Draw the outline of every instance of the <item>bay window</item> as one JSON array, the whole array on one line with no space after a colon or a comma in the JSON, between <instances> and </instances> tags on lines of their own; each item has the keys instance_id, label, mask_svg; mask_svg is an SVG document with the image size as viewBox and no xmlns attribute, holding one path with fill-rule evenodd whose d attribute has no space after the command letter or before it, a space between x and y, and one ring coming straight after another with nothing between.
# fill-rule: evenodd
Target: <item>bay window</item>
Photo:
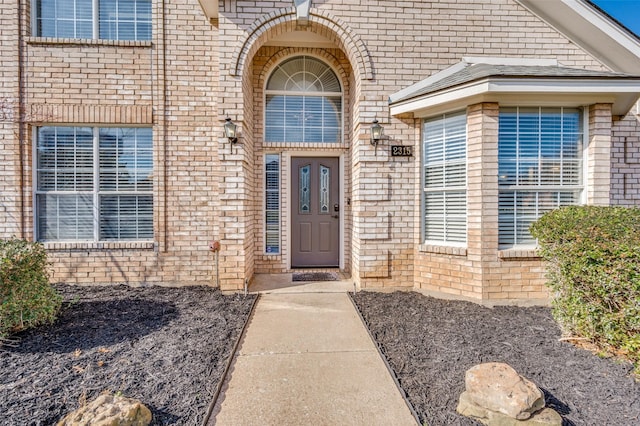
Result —
<instances>
[{"instance_id":1,"label":"bay window","mask_svg":"<svg viewBox=\"0 0 640 426\"><path fill-rule=\"evenodd\" d=\"M424 215L424 240L428 243L445 243L455 245L465 244L466 240L466 213L467 201L466 182L467 178L466 145L466 116L464 112L447 114L423 121L423 172L424 186L423 193Z\"/></svg>"},{"instance_id":2,"label":"bay window","mask_svg":"<svg viewBox=\"0 0 640 426\"><path fill-rule=\"evenodd\" d=\"M574 108L516 108L500 108L499 119L499 241L500 248L535 244L535 239L529 234L529 226L543 214L561 206L576 204L580 204L583 187L583 143L582 110Z\"/></svg>"},{"instance_id":3,"label":"bay window","mask_svg":"<svg viewBox=\"0 0 640 426\"><path fill-rule=\"evenodd\" d=\"M36 238L41 241L78 241L153 240L152 147L152 132L150 128L105 128L45 126L36 130L35 171L35 210Z\"/></svg>"}]
</instances>

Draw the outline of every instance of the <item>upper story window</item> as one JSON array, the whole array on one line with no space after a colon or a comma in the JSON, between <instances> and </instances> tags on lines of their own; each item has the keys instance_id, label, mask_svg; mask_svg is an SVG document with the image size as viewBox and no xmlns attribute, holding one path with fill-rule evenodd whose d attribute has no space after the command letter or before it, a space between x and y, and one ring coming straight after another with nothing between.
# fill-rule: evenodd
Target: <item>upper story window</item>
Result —
<instances>
[{"instance_id":1,"label":"upper story window","mask_svg":"<svg viewBox=\"0 0 640 426\"><path fill-rule=\"evenodd\" d=\"M441 115L424 121L423 130L423 159L424 187L423 191L424 215L424 240L428 243L459 245L466 242L467 172L466 147L467 143L466 124L466 116L464 112Z\"/></svg>"},{"instance_id":2,"label":"upper story window","mask_svg":"<svg viewBox=\"0 0 640 426\"><path fill-rule=\"evenodd\" d=\"M106 128L46 126L38 128L36 133L35 174L35 206L36 238L41 241L78 241L151 240L153 236L153 163L152 128Z\"/></svg>"},{"instance_id":3,"label":"upper story window","mask_svg":"<svg viewBox=\"0 0 640 426\"><path fill-rule=\"evenodd\" d=\"M499 244L501 248L535 244L535 240L529 233L529 225L545 213L561 206L580 203L583 187L583 140L582 111L574 108L521 108L501 108L499 115Z\"/></svg>"},{"instance_id":4,"label":"upper story window","mask_svg":"<svg viewBox=\"0 0 640 426\"><path fill-rule=\"evenodd\" d=\"M265 142L337 143L342 141L342 90L339 80L331 68L319 60L308 56L300 56L288 60L280 64L271 75L266 85L265 118Z\"/></svg>"},{"instance_id":5,"label":"upper story window","mask_svg":"<svg viewBox=\"0 0 640 426\"><path fill-rule=\"evenodd\" d=\"M35 35L42 37L122 40L151 40L151 0L35 0Z\"/></svg>"}]
</instances>

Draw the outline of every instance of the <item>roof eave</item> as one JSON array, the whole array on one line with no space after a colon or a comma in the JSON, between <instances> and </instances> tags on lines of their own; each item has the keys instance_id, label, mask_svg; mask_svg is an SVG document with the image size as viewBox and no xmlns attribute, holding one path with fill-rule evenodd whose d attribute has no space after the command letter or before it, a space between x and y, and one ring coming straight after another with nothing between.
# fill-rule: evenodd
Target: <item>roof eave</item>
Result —
<instances>
[{"instance_id":1,"label":"roof eave","mask_svg":"<svg viewBox=\"0 0 640 426\"><path fill-rule=\"evenodd\" d=\"M521 5L532 12L611 69L615 71L627 73L636 73L640 66L640 40L607 16L598 10L585 0L549 0L545 1L529 0L516 0Z\"/></svg>"},{"instance_id":2,"label":"roof eave","mask_svg":"<svg viewBox=\"0 0 640 426\"><path fill-rule=\"evenodd\" d=\"M640 78L621 78L617 79L603 78L579 79L573 78L569 79L517 78L500 78L490 77L389 104L392 116L410 113L417 117L423 117L443 111L456 109L482 102L498 102L502 105L513 104L521 105L525 102L534 102L538 105L577 106L598 103L611 103L613 115L626 115L640 96Z\"/></svg>"}]
</instances>

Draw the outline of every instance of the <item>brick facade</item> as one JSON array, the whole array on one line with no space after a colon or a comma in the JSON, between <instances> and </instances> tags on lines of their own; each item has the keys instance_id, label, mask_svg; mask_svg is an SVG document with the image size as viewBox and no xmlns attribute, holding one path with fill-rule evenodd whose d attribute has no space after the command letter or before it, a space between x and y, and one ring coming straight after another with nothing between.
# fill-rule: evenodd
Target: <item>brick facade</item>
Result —
<instances>
[{"instance_id":1,"label":"brick facade","mask_svg":"<svg viewBox=\"0 0 640 426\"><path fill-rule=\"evenodd\" d=\"M635 114L633 110L625 117L613 117L613 129L611 139L611 184L610 201L612 205L632 206L636 206L640 205L640 191L636 191L640 186L640 175L639 171L640 163L640 132L638 129L640 125L640 114Z\"/></svg>"},{"instance_id":2,"label":"brick facade","mask_svg":"<svg viewBox=\"0 0 640 426\"><path fill-rule=\"evenodd\" d=\"M172 285L205 284L236 292L257 273L291 272L289 209L291 158L298 155L339 157L341 165L341 268L362 289L414 289L445 296L494 303L547 300L543 267L533 250L498 250L498 102L467 105L468 234L466 248L428 245L422 241L421 120L408 115L394 117L389 114L389 95L471 56L553 59L568 67L607 71L607 67L513 0L467 0L355 3L344 0L313 2L308 20L298 22L292 2L221 1L217 24L207 21L197 0L153 1L153 37L151 41L120 41L35 38L30 29L30 0L0 0L0 51L4 60L0 73L0 99L6 99L11 109L0 110L0 203L0 236L34 238L32 132L39 124L98 126L150 126L153 130L154 240L149 242L46 243L53 266L53 281L85 283L154 283ZM281 61L297 55L310 55L323 61L338 75L343 91L343 141L331 145L264 142L264 88L269 75ZM609 104L586 105L589 140L585 188L588 204L639 205L640 122L633 110L625 117L612 117ZM274 255L264 253L264 154L281 155L281 253ZM239 126L239 142L232 146L222 134L226 116ZM375 118L384 126L385 136L376 147L370 144L370 125ZM390 157L390 145L412 146L414 157ZM220 241L220 253L209 252L209 242ZM306 36L298 43L286 37L292 33ZM23 111L23 124L17 118L17 111Z\"/></svg>"}]
</instances>

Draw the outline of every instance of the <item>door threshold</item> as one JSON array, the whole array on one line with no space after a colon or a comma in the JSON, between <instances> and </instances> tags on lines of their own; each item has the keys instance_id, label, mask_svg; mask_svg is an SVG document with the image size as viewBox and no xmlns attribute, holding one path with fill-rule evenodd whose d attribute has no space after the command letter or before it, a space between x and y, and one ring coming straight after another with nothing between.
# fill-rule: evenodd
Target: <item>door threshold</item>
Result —
<instances>
[{"instance_id":1,"label":"door threshold","mask_svg":"<svg viewBox=\"0 0 640 426\"><path fill-rule=\"evenodd\" d=\"M314 281L293 281L293 273L273 274L255 274L249 287L249 293L333 293L338 292L342 293L354 290L354 284L349 275L336 269L335 272L337 276L335 280L329 281L318 280ZM304 269L303 271L297 270L295 272L313 273L317 269L311 270ZM321 269L319 272L327 272L327 269Z\"/></svg>"}]
</instances>

